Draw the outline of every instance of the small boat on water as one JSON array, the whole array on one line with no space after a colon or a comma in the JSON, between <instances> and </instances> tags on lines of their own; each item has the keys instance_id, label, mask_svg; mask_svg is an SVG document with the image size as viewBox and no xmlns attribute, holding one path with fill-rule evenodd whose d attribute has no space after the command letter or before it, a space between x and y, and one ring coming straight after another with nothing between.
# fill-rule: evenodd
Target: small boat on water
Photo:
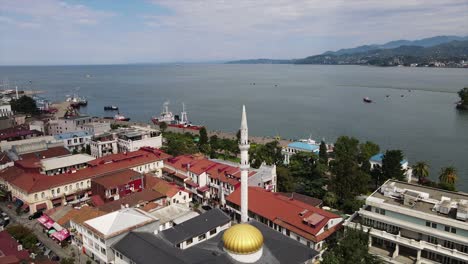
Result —
<instances>
[{"instance_id":1,"label":"small boat on water","mask_svg":"<svg viewBox=\"0 0 468 264\"><path fill-rule=\"evenodd\" d=\"M107 111L116 111L120 109L116 106L112 105L113 106L104 106L104 110Z\"/></svg>"},{"instance_id":2,"label":"small boat on water","mask_svg":"<svg viewBox=\"0 0 468 264\"><path fill-rule=\"evenodd\" d=\"M365 103L372 103L372 100L368 97L364 97L363 100Z\"/></svg>"},{"instance_id":3,"label":"small boat on water","mask_svg":"<svg viewBox=\"0 0 468 264\"><path fill-rule=\"evenodd\" d=\"M115 121L129 121L130 119L131 118L125 117L126 116L119 114L121 113L119 113L115 115L114 118Z\"/></svg>"},{"instance_id":4,"label":"small boat on water","mask_svg":"<svg viewBox=\"0 0 468 264\"><path fill-rule=\"evenodd\" d=\"M67 98L66 101L71 103L70 104L70 105L75 108L78 108L82 106L86 106L88 103L87 99L84 97L77 96L76 94L72 96Z\"/></svg>"}]
</instances>

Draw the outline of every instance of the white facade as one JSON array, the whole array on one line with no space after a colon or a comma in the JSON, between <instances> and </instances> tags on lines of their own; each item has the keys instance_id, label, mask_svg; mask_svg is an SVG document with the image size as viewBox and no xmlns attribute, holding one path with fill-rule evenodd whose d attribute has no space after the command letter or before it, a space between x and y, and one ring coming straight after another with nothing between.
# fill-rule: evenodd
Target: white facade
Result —
<instances>
[{"instance_id":1,"label":"white facade","mask_svg":"<svg viewBox=\"0 0 468 264\"><path fill-rule=\"evenodd\" d=\"M9 116L11 116L13 114L11 109L11 105L9 104L0 104L0 117Z\"/></svg>"},{"instance_id":2,"label":"white facade","mask_svg":"<svg viewBox=\"0 0 468 264\"><path fill-rule=\"evenodd\" d=\"M90 133L88 134L95 135L100 135L108 132L111 131L111 127L109 122L91 122L84 125L84 131L86 131Z\"/></svg>"},{"instance_id":3,"label":"white facade","mask_svg":"<svg viewBox=\"0 0 468 264\"><path fill-rule=\"evenodd\" d=\"M118 138L117 142L118 144L119 152L128 152L135 151L143 147L147 147L160 148L162 145L162 138L161 134L158 130L154 129L139 127L131 127L137 131L129 130L118 134Z\"/></svg>"},{"instance_id":4,"label":"white facade","mask_svg":"<svg viewBox=\"0 0 468 264\"><path fill-rule=\"evenodd\" d=\"M344 223L346 227L353 228L358 228L362 225L364 232L370 231L370 239L369 244L371 252L380 256L385 260L395 263L404 263L409 259L416 260L416 263L450 263L464 264L468 263L468 195L431 188L392 180L388 181L367 198L365 206Z\"/></svg>"},{"instance_id":5,"label":"white facade","mask_svg":"<svg viewBox=\"0 0 468 264\"><path fill-rule=\"evenodd\" d=\"M29 123L29 129L32 130L36 130L41 132L45 134L46 130L45 132L45 125L43 121L35 120L37 121L33 121Z\"/></svg>"},{"instance_id":6,"label":"white facade","mask_svg":"<svg viewBox=\"0 0 468 264\"><path fill-rule=\"evenodd\" d=\"M77 154L73 155L59 157L55 157L41 160L41 173L49 175L54 175L61 174L65 173L69 171L71 172L75 172L80 169L87 167L87 163L95 159L95 158L89 155L85 154Z\"/></svg>"},{"instance_id":7,"label":"white facade","mask_svg":"<svg viewBox=\"0 0 468 264\"><path fill-rule=\"evenodd\" d=\"M154 232L158 232L159 222L157 219L141 210L133 208L125 208L118 211L114 212L86 221L83 225L82 231L83 245L87 254L104 263L113 263L115 258L114 250L111 250L111 246L131 231Z\"/></svg>"},{"instance_id":8,"label":"white facade","mask_svg":"<svg viewBox=\"0 0 468 264\"><path fill-rule=\"evenodd\" d=\"M63 141L64 145L67 149L71 151L75 151L79 152L85 150L86 148L90 143L92 135L88 133L90 132L84 131L79 131L75 132L65 133L54 135L55 139Z\"/></svg>"},{"instance_id":9,"label":"white facade","mask_svg":"<svg viewBox=\"0 0 468 264\"><path fill-rule=\"evenodd\" d=\"M92 118L88 116L81 116L79 117L61 118L54 120L49 121L48 131L49 135L54 135L63 133L81 131L85 130L85 125L90 123L92 122Z\"/></svg>"}]
</instances>

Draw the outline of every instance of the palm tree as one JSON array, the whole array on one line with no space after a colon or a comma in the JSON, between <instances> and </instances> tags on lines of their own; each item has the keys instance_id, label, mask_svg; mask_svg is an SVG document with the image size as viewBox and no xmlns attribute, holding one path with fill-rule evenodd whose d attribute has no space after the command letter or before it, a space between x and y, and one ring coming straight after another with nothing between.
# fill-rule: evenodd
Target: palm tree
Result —
<instances>
[{"instance_id":1,"label":"palm tree","mask_svg":"<svg viewBox=\"0 0 468 264\"><path fill-rule=\"evenodd\" d=\"M455 168L451 166L447 167L442 168L439 178L440 182L452 185L454 185L457 180L457 172Z\"/></svg>"},{"instance_id":2,"label":"palm tree","mask_svg":"<svg viewBox=\"0 0 468 264\"><path fill-rule=\"evenodd\" d=\"M429 174L429 167L427 163L423 161L419 161L421 162L417 162L412 168L413 170L413 174L418 177L418 183L421 183L423 179L425 179Z\"/></svg>"}]
</instances>

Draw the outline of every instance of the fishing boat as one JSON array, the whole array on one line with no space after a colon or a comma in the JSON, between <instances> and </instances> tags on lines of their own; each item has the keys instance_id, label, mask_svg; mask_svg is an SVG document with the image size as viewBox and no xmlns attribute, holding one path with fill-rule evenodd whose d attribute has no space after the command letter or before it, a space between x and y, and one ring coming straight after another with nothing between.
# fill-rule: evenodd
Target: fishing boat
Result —
<instances>
[{"instance_id":1,"label":"fishing boat","mask_svg":"<svg viewBox=\"0 0 468 264\"><path fill-rule=\"evenodd\" d=\"M88 103L87 99L84 97L77 96L75 93L74 95L67 98L66 101L69 102L72 107L78 108L82 106L86 106Z\"/></svg>"},{"instance_id":2,"label":"fishing boat","mask_svg":"<svg viewBox=\"0 0 468 264\"><path fill-rule=\"evenodd\" d=\"M186 111L185 110L185 104L183 103L183 107L180 117L179 115L175 115L171 112L169 110L169 103L167 100L163 105L163 109L160 115L159 116L155 116L152 118L152 122L156 125L160 125L162 122L166 123L169 127L184 128L186 128L194 130L199 130L203 127L202 126L194 125L188 120L188 116Z\"/></svg>"},{"instance_id":3,"label":"fishing boat","mask_svg":"<svg viewBox=\"0 0 468 264\"><path fill-rule=\"evenodd\" d=\"M115 121L129 121L130 119L131 118L126 117L123 115L119 113L115 115L114 118Z\"/></svg>"},{"instance_id":4,"label":"fishing boat","mask_svg":"<svg viewBox=\"0 0 468 264\"><path fill-rule=\"evenodd\" d=\"M112 105L113 106L104 106L104 110L109 111L116 111L120 109L116 106Z\"/></svg>"},{"instance_id":5,"label":"fishing boat","mask_svg":"<svg viewBox=\"0 0 468 264\"><path fill-rule=\"evenodd\" d=\"M364 97L363 100L365 103L372 103L372 100L368 97Z\"/></svg>"}]
</instances>

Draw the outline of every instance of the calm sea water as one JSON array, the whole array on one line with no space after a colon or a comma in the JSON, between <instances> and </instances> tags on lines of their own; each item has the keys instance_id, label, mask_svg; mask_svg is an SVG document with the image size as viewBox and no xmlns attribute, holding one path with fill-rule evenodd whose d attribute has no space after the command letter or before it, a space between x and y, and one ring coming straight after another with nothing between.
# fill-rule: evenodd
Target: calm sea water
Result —
<instances>
[{"instance_id":1,"label":"calm sea water","mask_svg":"<svg viewBox=\"0 0 468 264\"><path fill-rule=\"evenodd\" d=\"M21 88L47 91L44 96L53 100L63 100L65 96L76 91L89 99L89 106L81 111L93 115L101 116L112 115L103 111L103 106L114 104L119 106L122 113L138 121L149 121L152 116L160 113L163 101L170 100L172 112L181 112L181 103L185 102L190 118L194 123L207 125L210 130L236 131L239 126L241 105L247 106L250 132L254 135L280 136L293 139L310 137L333 142L339 135L347 135L376 142L384 149L402 149L410 162L427 161L431 167L430 179L436 179L441 167L450 165L457 167L459 176L458 188L468 192L468 113L460 113L455 110L454 103L458 99L456 92L468 84L468 69L396 68L387 68L352 66L241 65L115 65L104 66L0 67L0 81L16 82ZM361 99L367 95L376 103L364 104Z\"/></svg>"}]
</instances>

